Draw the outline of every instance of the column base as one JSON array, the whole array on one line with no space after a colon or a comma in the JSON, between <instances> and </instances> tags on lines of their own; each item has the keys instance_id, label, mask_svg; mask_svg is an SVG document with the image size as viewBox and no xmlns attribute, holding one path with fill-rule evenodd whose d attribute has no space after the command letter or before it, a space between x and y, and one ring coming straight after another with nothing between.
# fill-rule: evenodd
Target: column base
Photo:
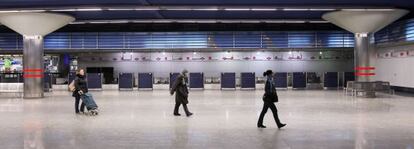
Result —
<instances>
[{"instance_id":1,"label":"column base","mask_svg":"<svg viewBox=\"0 0 414 149\"><path fill-rule=\"evenodd\" d=\"M33 99L44 98L44 94L42 93L43 94L37 93L38 94L32 93L34 94L24 94L23 97L25 99Z\"/></svg>"}]
</instances>

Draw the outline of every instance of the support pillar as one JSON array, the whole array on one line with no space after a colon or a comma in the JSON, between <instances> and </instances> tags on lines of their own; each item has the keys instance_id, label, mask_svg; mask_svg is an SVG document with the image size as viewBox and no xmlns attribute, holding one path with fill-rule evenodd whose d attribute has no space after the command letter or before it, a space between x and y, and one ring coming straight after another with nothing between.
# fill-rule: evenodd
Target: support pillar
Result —
<instances>
[{"instance_id":1,"label":"support pillar","mask_svg":"<svg viewBox=\"0 0 414 149\"><path fill-rule=\"evenodd\" d=\"M75 20L75 18L71 16L63 14L51 13L42 13L20 12L11 12L9 13L0 13L0 23L6 26L20 34L23 35L23 62L24 92L23 94L24 98L40 98L44 97L44 84L43 80L44 74L44 61L43 57L44 53L43 46L43 37L52 32L62 27Z\"/></svg>"},{"instance_id":2,"label":"support pillar","mask_svg":"<svg viewBox=\"0 0 414 149\"><path fill-rule=\"evenodd\" d=\"M374 71L375 69L374 65L375 55L375 49L374 45L370 42L373 37L373 34L367 33L356 33L355 36L354 55L354 59L355 71L356 81L361 82L368 82L373 81L372 79L375 75Z\"/></svg>"},{"instance_id":3,"label":"support pillar","mask_svg":"<svg viewBox=\"0 0 414 149\"><path fill-rule=\"evenodd\" d=\"M43 55L44 57L43 42L43 37L41 36L23 36L23 46L24 44L23 53L23 63L24 91L24 98L40 98L44 97L44 83L43 79L44 75L44 62Z\"/></svg>"}]
</instances>

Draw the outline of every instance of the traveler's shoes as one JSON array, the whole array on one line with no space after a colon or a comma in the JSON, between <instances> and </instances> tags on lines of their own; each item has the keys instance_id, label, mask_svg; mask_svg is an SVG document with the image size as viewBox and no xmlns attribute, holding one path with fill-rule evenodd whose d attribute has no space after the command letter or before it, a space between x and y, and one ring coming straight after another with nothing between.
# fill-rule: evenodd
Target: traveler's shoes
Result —
<instances>
[{"instance_id":1,"label":"traveler's shoes","mask_svg":"<svg viewBox=\"0 0 414 149\"><path fill-rule=\"evenodd\" d=\"M180 116L182 115L178 113L174 113L174 116Z\"/></svg>"},{"instance_id":2,"label":"traveler's shoes","mask_svg":"<svg viewBox=\"0 0 414 149\"><path fill-rule=\"evenodd\" d=\"M256 127L261 128L265 128L267 127L263 125L259 125Z\"/></svg>"},{"instance_id":3,"label":"traveler's shoes","mask_svg":"<svg viewBox=\"0 0 414 149\"><path fill-rule=\"evenodd\" d=\"M186 114L188 118L189 117L194 114L190 112Z\"/></svg>"},{"instance_id":4,"label":"traveler's shoes","mask_svg":"<svg viewBox=\"0 0 414 149\"><path fill-rule=\"evenodd\" d=\"M278 126L279 130L280 129L285 126L287 125L285 124L281 124L279 125Z\"/></svg>"}]
</instances>

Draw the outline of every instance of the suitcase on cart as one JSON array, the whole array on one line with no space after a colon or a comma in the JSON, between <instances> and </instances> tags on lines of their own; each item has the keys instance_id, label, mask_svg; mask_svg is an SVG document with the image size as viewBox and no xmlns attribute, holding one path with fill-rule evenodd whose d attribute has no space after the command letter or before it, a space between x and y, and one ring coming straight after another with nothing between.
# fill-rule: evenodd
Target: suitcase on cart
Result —
<instances>
[{"instance_id":1,"label":"suitcase on cart","mask_svg":"<svg viewBox=\"0 0 414 149\"><path fill-rule=\"evenodd\" d=\"M90 114L94 115L98 115L98 107L96 103L93 98L92 94L88 93L84 93L86 94L82 94L81 97L82 101L85 105L87 109L90 113Z\"/></svg>"}]
</instances>

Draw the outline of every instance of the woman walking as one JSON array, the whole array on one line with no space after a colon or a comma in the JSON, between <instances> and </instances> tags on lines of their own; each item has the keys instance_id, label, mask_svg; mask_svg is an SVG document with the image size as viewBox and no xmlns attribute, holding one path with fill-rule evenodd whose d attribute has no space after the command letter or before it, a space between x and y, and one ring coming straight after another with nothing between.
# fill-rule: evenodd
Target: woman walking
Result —
<instances>
[{"instance_id":1,"label":"woman walking","mask_svg":"<svg viewBox=\"0 0 414 149\"><path fill-rule=\"evenodd\" d=\"M79 104L81 100L81 94L84 94L88 92L87 79L86 81L84 69L78 69L76 72L76 77L74 80L74 90L72 96L75 97L75 110L76 114L79 114L80 112L84 113L84 108L85 106L83 102L82 102L80 106L80 111L79 108Z\"/></svg>"},{"instance_id":2,"label":"woman walking","mask_svg":"<svg viewBox=\"0 0 414 149\"><path fill-rule=\"evenodd\" d=\"M277 125L279 129L287 125L282 123L281 123L278 116L277 109L274 103L277 102L278 102L278 97L276 91L276 90L273 79L273 74L272 70L268 70L262 74L264 75L262 76L267 77L267 79L265 85L265 93L263 97L263 101L264 103L263 108L260 115L257 125L258 128L265 128L267 127L263 125L263 120L266 113L269 108L270 108L273 114L273 116Z\"/></svg>"}]
</instances>

